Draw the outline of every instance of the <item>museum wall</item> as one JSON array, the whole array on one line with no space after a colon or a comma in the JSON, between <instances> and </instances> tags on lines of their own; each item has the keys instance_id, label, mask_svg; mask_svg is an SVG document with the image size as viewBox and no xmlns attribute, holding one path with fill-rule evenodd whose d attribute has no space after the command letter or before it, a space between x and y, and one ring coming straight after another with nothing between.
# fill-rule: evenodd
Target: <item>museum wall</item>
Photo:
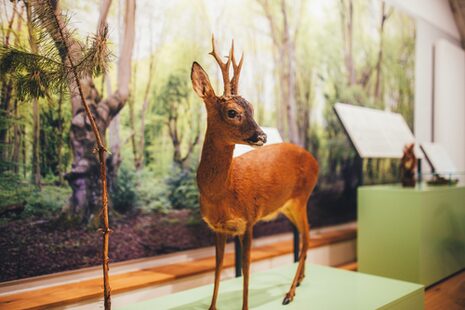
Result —
<instances>
[{"instance_id":1,"label":"museum wall","mask_svg":"<svg viewBox=\"0 0 465 310\"><path fill-rule=\"evenodd\" d=\"M465 131L465 87L465 51L460 47L453 44L446 40L440 40L435 44L434 55L434 79L433 130L433 141L442 145L452 160L454 166L450 168L460 172L465 170L465 140L462 135Z\"/></svg>"},{"instance_id":2,"label":"museum wall","mask_svg":"<svg viewBox=\"0 0 465 310\"><path fill-rule=\"evenodd\" d=\"M415 87L416 91L415 104L415 116L414 131L415 135L419 142L431 142L433 130L432 124L433 116L433 83L434 45L438 40L443 39L447 40L454 44L459 45L459 40L434 26L430 23L422 19L417 19L416 56L415 74L416 78Z\"/></svg>"},{"instance_id":3,"label":"museum wall","mask_svg":"<svg viewBox=\"0 0 465 310\"><path fill-rule=\"evenodd\" d=\"M415 65L415 98L414 121L414 133L418 142L432 142L434 139L434 131L441 131L441 128L433 128L433 106L441 104L441 98L436 96L436 101L434 97L434 45L441 40L446 40L456 46L460 47L460 37L451 12L448 1L432 0L411 0L407 1L391 0L386 1L416 19ZM451 135L450 139L463 139L460 135ZM423 167L424 171L428 171L429 166L423 163ZM465 115L463 115L463 120L465 123Z\"/></svg>"}]
</instances>

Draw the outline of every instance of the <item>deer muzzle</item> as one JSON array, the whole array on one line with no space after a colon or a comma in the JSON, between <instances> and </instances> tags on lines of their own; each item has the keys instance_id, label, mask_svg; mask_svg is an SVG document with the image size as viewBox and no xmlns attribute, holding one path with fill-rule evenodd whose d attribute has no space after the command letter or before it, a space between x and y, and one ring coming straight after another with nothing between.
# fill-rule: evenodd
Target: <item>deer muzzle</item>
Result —
<instances>
[{"instance_id":1,"label":"deer muzzle","mask_svg":"<svg viewBox=\"0 0 465 310\"><path fill-rule=\"evenodd\" d=\"M267 140L267 136L263 131L259 130L260 131L257 131L250 137L246 140L247 143L253 146L261 146L265 144Z\"/></svg>"}]
</instances>

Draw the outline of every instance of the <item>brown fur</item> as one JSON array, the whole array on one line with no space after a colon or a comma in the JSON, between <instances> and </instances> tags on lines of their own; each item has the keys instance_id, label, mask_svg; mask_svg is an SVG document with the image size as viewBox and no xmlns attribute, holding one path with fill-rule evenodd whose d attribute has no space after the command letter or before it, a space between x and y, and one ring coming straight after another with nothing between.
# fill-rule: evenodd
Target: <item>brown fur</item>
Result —
<instances>
[{"instance_id":1,"label":"brown fur","mask_svg":"<svg viewBox=\"0 0 465 310\"><path fill-rule=\"evenodd\" d=\"M229 166L225 157L232 157L233 148L223 147L216 148L204 147L201 163L198 170L198 181L201 192L201 211L204 218L213 230L234 235L243 235L247 224L254 224L263 219L281 212L289 214L291 210L288 202L296 198L307 201L316 181L315 177L318 173L318 166L315 159L307 151L293 144L282 143L266 146L232 160ZM223 182L217 182L217 175L222 170L227 176ZM213 185L209 180L215 180Z\"/></svg>"},{"instance_id":2,"label":"brown fur","mask_svg":"<svg viewBox=\"0 0 465 310\"><path fill-rule=\"evenodd\" d=\"M201 215L211 229L217 233L216 251L217 255L214 292L210 309L215 309L224 252L225 236L241 236L243 240L243 270L244 278L243 309L248 309L248 287L250 263L250 252L252 240L253 227L258 221L267 220L282 212L297 227L302 236L302 248L296 275L283 303L292 302L296 287L304 278L304 267L309 239L309 228L307 216L307 201L317 181L318 171L318 164L312 155L301 147L287 143L276 144L263 147L233 159L234 144L253 144L260 145L267 139L253 118L253 108L245 99L237 95L217 97L204 70L194 62L191 75L194 90L204 100L207 110L207 128L197 178L200 194ZM230 110L235 110L232 118Z\"/></svg>"}]
</instances>

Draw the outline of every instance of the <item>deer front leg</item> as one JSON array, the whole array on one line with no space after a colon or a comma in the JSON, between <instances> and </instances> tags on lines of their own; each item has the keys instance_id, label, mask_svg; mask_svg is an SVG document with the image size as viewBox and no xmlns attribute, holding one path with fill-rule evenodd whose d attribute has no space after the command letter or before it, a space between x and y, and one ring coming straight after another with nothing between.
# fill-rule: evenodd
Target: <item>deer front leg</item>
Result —
<instances>
[{"instance_id":1,"label":"deer front leg","mask_svg":"<svg viewBox=\"0 0 465 310\"><path fill-rule=\"evenodd\" d=\"M212 310L216 310L216 303L218 294L219 286L223 264L224 252L225 251L226 235L221 233L216 233L215 237L216 241L216 258L215 273L214 290L210 308L208 309Z\"/></svg>"},{"instance_id":2,"label":"deer front leg","mask_svg":"<svg viewBox=\"0 0 465 310\"><path fill-rule=\"evenodd\" d=\"M242 310L248 310L248 295L249 279L251 246L252 242L253 234L253 226L248 226L243 238L243 253L242 260L243 282L243 305Z\"/></svg>"}]
</instances>

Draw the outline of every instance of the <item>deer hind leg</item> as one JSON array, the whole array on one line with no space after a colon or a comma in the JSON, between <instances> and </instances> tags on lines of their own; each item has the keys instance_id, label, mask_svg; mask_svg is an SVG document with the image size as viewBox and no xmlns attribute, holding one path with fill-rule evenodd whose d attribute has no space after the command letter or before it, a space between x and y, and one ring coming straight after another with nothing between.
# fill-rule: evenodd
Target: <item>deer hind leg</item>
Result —
<instances>
[{"instance_id":1,"label":"deer hind leg","mask_svg":"<svg viewBox=\"0 0 465 310\"><path fill-rule=\"evenodd\" d=\"M289 304L293 299L295 295L296 288L302 281L305 275L305 260L306 260L310 237L309 232L309 227L307 215L307 207L306 203L307 199L300 199L298 200L294 200L288 205L283 209L283 212L288 218L298 229L302 237L302 242L298 265L297 270L290 289L283 300L283 305Z\"/></svg>"},{"instance_id":2,"label":"deer hind leg","mask_svg":"<svg viewBox=\"0 0 465 310\"><path fill-rule=\"evenodd\" d=\"M248 310L248 295L249 281L249 277L251 253L251 249L253 234L253 226L249 225L247 228L245 233L243 237L243 252L242 260L243 282L243 305L242 310Z\"/></svg>"},{"instance_id":3,"label":"deer hind leg","mask_svg":"<svg viewBox=\"0 0 465 310\"><path fill-rule=\"evenodd\" d=\"M223 262L225 247L226 239L226 235L221 233L216 233L215 237L216 239L216 260L215 271L214 290L212 299L211 304L209 309L212 310L216 310L216 304L218 293L221 275L222 268L223 266Z\"/></svg>"}]
</instances>

